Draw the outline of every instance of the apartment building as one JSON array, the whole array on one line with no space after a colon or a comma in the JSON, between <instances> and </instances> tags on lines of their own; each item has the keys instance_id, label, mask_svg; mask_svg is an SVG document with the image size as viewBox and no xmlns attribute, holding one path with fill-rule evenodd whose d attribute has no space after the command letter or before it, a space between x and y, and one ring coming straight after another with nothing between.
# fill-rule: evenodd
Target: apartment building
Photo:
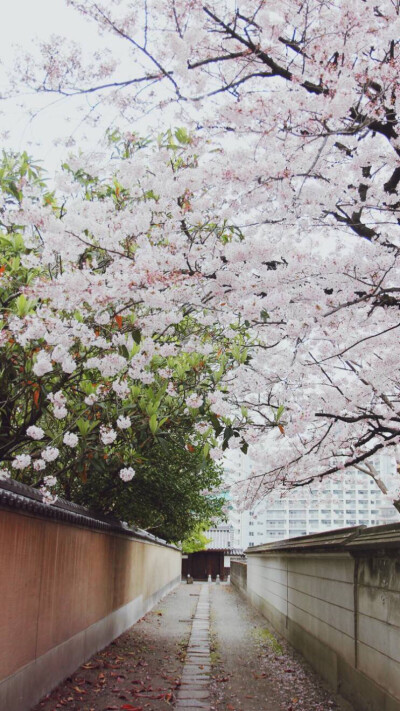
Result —
<instances>
[{"instance_id":1,"label":"apartment building","mask_svg":"<svg viewBox=\"0 0 400 711\"><path fill-rule=\"evenodd\" d=\"M272 495L261 502L250 511L240 512L230 503L229 508L229 522L233 528L231 536L235 547L244 549L264 543L340 528L364 524L371 526L400 521L400 515L371 478L355 469L349 469L341 476L297 491L282 498ZM383 480L388 483L397 475L395 462L391 455L384 453L371 459Z\"/></svg>"}]
</instances>

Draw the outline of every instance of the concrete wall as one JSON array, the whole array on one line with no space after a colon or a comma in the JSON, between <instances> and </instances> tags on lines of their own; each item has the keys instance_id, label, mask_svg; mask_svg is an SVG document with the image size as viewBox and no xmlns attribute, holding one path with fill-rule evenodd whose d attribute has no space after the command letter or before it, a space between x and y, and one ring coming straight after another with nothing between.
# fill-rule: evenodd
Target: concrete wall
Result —
<instances>
[{"instance_id":1,"label":"concrete wall","mask_svg":"<svg viewBox=\"0 0 400 711\"><path fill-rule=\"evenodd\" d=\"M399 700L396 708L400 708L400 559L398 555L392 558L380 557L376 558L368 557L359 560L358 569L358 579L357 652L357 667L364 674L373 679L392 696Z\"/></svg>"},{"instance_id":2,"label":"concrete wall","mask_svg":"<svg viewBox=\"0 0 400 711\"><path fill-rule=\"evenodd\" d=\"M180 581L181 559L180 551L172 547L121 532L95 530L38 516L1 508L0 513L0 597L2 608L0 623L0 708L9 711L24 711L33 707L38 700L94 653L128 628Z\"/></svg>"},{"instance_id":3,"label":"concrete wall","mask_svg":"<svg viewBox=\"0 0 400 711\"><path fill-rule=\"evenodd\" d=\"M264 614L276 629L303 653L316 670L361 711L400 711L400 524L365 529L354 529L306 537L248 549L247 595L251 603Z\"/></svg>"},{"instance_id":4,"label":"concrete wall","mask_svg":"<svg viewBox=\"0 0 400 711\"><path fill-rule=\"evenodd\" d=\"M235 560L231 559L230 574L231 583L237 587L241 592L246 593L247 591L247 563L244 561Z\"/></svg>"}]
</instances>

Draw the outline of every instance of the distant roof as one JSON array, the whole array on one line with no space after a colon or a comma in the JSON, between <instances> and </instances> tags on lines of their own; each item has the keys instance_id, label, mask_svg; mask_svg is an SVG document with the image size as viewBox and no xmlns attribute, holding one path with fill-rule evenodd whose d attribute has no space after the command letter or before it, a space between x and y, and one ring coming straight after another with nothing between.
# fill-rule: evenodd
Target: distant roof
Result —
<instances>
[{"instance_id":1,"label":"distant roof","mask_svg":"<svg viewBox=\"0 0 400 711\"><path fill-rule=\"evenodd\" d=\"M207 548L201 551L196 551L200 553L209 552L220 552L231 556L236 555L240 555L238 556L244 555L243 549L235 548L207 547Z\"/></svg>"}]
</instances>

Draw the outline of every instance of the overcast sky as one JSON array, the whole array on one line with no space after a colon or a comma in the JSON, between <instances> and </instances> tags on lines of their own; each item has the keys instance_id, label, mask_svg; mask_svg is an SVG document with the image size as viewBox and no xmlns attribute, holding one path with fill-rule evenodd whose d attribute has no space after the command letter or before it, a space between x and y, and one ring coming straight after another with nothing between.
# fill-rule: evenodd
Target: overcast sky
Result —
<instances>
[{"instance_id":1,"label":"overcast sky","mask_svg":"<svg viewBox=\"0 0 400 711\"><path fill-rule=\"evenodd\" d=\"M85 45L95 47L97 35L94 25L87 22L75 11L67 7L64 0L17 0L8 4L0 25L0 41L2 66L1 83L4 84L4 74L16 55L18 45L29 51L34 51L34 39L44 39L53 34L63 34ZM57 136L65 135L76 130L80 119L74 118L65 123L66 112L73 114L71 101L66 102L56 97L46 97L39 105L37 96L26 99L32 107L46 106L32 122L22 110L17 100L3 100L0 104L0 130L2 147L17 150L26 150L43 161L50 169L56 166L57 158L63 149L55 150L53 143Z\"/></svg>"}]
</instances>

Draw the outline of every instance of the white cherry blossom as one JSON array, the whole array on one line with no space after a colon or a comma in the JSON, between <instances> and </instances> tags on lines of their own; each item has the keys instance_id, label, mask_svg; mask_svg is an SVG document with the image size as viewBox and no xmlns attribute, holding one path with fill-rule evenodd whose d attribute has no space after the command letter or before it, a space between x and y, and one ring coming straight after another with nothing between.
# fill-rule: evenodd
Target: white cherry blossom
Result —
<instances>
[{"instance_id":1,"label":"white cherry blossom","mask_svg":"<svg viewBox=\"0 0 400 711\"><path fill-rule=\"evenodd\" d=\"M44 436L44 430L40 427L32 425L32 426L28 427L26 432L28 436L35 440L41 440Z\"/></svg>"},{"instance_id":2,"label":"white cherry blossom","mask_svg":"<svg viewBox=\"0 0 400 711\"><path fill-rule=\"evenodd\" d=\"M125 467L127 468L122 468L119 473L120 479L121 477L122 481L127 482L131 480L135 475L135 470L131 467Z\"/></svg>"}]
</instances>

